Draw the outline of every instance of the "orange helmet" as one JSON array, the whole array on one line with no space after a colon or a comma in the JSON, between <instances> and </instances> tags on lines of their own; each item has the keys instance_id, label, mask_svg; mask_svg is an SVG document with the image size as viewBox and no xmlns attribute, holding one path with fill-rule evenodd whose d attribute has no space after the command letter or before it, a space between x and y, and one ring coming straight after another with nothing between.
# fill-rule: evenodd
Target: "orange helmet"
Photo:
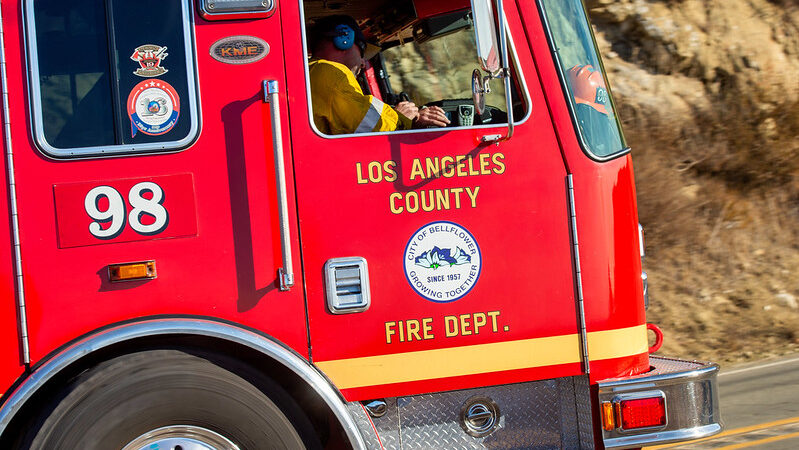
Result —
<instances>
[{"instance_id":1,"label":"orange helmet","mask_svg":"<svg viewBox=\"0 0 799 450\"><path fill-rule=\"evenodd\" d=\"M569 82L574 96L575 103L589 105L602 114L610 115L606 105L610 104L607 89L602 74L590 65L576 65L568 71Z\"/></svg>"}]
</instances>

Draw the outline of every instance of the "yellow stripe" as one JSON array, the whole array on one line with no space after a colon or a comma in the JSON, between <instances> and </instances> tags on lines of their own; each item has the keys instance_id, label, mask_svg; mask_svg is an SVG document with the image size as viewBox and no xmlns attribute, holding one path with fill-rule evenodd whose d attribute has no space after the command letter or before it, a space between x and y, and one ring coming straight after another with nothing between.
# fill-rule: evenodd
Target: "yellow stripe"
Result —
<instances>
[{"instance_id":1,"label":"yellow stripe","mask_svg":"<svg viewBox=\"0 0 799 450\"><path fill-rule=\"evenodd\" d=\"M316 362L317 367L325 373L339 389L344 389L403 382L539 367L580 362L579 334L565 335L495 343L356 358ZM640 354L647 351L646 325L627 328L588 333L588 347L591 360L599 360Z\"/></svg>"},{"instance_id":2,"label":"yellow stripe","mask_svg":"<svg viewBox=\"0 0 799 450\"><path fill-rule=\"evenodd\" d=\"M799 437L799 432L795 432L790 434L778 436L774 436L754 441L726 446L721 447L717 447L719 450L724 449L737 449L760 445L772 442Z\"/></svg>"},{"instance_id":3,"label":"yellow stripe","mask_svg":"<svg viewBox=\"0 0 799 450\"><path fill-rule=\"evenodd\" d=\"M591 360L602 360L634 355L648 352L648 345L646 324L627 328L593 332L588 333L588 353Z\"/></svg>"},{"instance_id":4,"label":"yellow stripe","mask_svg":"<svg viewBox=\"0 0 799 450\"><path fill-rule=\"evenodd\" d=\"M709 437L683 442L647 447L644 448L648 450L663 449L681 446L688 444L693 444L710 440L715 440L729 436L752 432L788 424L799 422L799 416L795 417L777 420L772 422L764 423L728 430Z\"/></svg>"}]
</instances>

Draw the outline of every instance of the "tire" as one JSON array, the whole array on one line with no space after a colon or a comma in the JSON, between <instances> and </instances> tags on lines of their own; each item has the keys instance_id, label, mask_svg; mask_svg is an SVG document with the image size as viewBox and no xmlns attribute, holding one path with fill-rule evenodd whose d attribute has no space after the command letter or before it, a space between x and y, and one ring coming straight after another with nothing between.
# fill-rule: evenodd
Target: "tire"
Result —
<instances>
[{"instance_id":1,"label":"tire","mask_svg":"<svg viewBox=\"0 0 799 450\"><path fill-rule=\"evenodd\" d=\"M171 350L152 350L121 356L102 363L76 377L50 404L31 428L22 447L39 450L122 449L136 439L137 448L148 447L156 443L174 445L174 441L158 441L142 435L165 427L178 435L194 436L199 429L200 442L216 442L212 448L229 447L214 441L213 435L220 436L243 450L320 448L310 423L299 407L279 385L250 366L229 357L209 354L201 351L175 349Z\"/></svg>"}]
</instances>

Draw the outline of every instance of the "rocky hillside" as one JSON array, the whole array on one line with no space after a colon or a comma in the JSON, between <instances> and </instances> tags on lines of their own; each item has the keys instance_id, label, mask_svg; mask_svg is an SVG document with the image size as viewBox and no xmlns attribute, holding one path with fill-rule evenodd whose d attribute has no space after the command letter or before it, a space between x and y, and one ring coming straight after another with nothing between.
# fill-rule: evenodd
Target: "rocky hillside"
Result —
<instances>
[{"instance_id":1,"label":"rocky hillside","mask_svg":"<svg viewBox=\"0 0 799 450\"><path fill-rule=\"evenodd\" d=\"M721 361L736 361L792 352L799 350L799 140L799 0L585 0L595 29L636 167L640 219L647 232L647 266L651 285L649 321L659 324L667 336L662 353Z\"/></svg>"}]
</instances>

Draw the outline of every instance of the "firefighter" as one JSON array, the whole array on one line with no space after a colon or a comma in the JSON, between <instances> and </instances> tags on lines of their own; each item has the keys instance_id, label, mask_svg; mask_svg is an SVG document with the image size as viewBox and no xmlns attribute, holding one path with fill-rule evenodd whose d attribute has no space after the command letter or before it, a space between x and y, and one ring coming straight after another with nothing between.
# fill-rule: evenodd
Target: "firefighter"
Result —
<instances>
[{"instance_id":1,"label":"firefighter","mask_svg":"<svg viewBox=\"0 0 799 450\"><path fill-rule=\"evenodd\" d=\"M413 128L444 127L450 122L441 108L434 106L420 109L412 102L401 102L393 108L371 95L365 95L355 77L363 70L365 61L377 54L379 47L368 43L356 21L349 16L337 15L320 18L311 29L309 35L309 43L312 57L309 66L314 121L318 129L325 134L341 134L400 130Z\"/></svg>"},{"instance_id":2,"label":"firefighter","mask_svg":"<svg viewBox=\"0 0 799 450\"><path fill-rule=\"evenodd\" d=\"M591 65L574 65L568 72L569 85L570 85L575 103L575 111L582 134L587 144L594 153L605 156L621 149L622 145L618 128L613 116L608 93L602 74Z\"/></svg>"}]
</instances>

